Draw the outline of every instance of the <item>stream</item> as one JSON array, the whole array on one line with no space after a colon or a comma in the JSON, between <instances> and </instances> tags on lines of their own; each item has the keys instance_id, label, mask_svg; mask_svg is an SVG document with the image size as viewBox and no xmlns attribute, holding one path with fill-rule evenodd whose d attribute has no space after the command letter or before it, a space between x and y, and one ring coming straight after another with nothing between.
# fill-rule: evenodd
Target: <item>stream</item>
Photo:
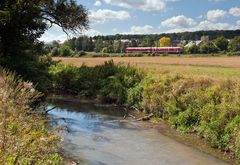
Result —
<instances>
[{"instance_id":1,"label":"stream","mask_svg":"<svg viewBox=\"0 0 240 165\"><path fill-rule=\"evenodd\" d=\"M68 101L53 99L48 105L48 109L55 106L59 107L49 112L49 116L53 121L53 126L63 126L65 129L61 134L63 138L62 146L65 152L71 156L76 161L83 164L92 165L227 165L227 163L212 156L201 152L195 149L180 143L160 133L155 128L147 128L143 126L143 122L136 122L130 119L120 121L123 116L123 112L115 107L100 106L93 103Z\"/></svg>"}]
</instances>

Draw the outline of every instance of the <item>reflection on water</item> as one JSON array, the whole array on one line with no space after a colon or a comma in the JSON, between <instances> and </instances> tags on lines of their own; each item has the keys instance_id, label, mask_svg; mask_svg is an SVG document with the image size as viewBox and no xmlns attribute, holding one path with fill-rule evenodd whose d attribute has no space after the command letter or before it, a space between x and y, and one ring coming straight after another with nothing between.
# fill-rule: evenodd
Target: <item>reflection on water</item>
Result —
<instances>
[{"instance_id":1,"label":"reflection on water","mask_svg":"<svg viewBox=\"0 0 240 165\"><path fill-rule=\"evenodd\" d=\"M53 124L57 125L61 125L67 130L63 133L64 141L64 150L72 155L75 159L84 160L85 163L91 165L178 165L207 165L205 164L217 165L226 164L226 163L211 156L200 152L194 149L179 143L161 134L157 130L151 129L146 129L142 127L140 122L135 122L128 120L120 123L120 119L122 119L123 113L121 110L113 107L98 107L91 103L69 102L61 100L54 100L49 106L49 108L57 105L58 108L50 112L49 116L53 119Z\"/></svg>"}]
</instances>

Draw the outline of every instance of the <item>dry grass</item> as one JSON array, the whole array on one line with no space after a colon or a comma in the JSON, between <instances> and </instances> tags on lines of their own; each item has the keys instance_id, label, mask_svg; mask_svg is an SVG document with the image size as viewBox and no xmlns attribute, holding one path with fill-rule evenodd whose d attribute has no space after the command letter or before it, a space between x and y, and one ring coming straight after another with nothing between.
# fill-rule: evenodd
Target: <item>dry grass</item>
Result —
<instances>
[{"instance_id":1,"label":"dry grass","mask_svg":"<svg viewBox=\"0 0 240 165\"><path fill-rule=\"evenodd\" d=\"M187 74L193 76L206 76L220 78L235 78L240 79L240 57L114 57L112 58L54 58L54 60L61 60L62 63L67 64L72 64L76 66L80 66L83 64L90 66L94 66L97 65L102 64L106 61L111 60L111 59L116 63L130 64L138 67L143 68L149 72L155 73L164 72L171 72L176 73Z\"/></svg>"},{"instance_id":2,"label":"dry grass","mask_svg":"<svg viewBox=\"0 0 240 165\"><path fill-rule=\"evenodd\" d=\"M145 63L154 64L175 65L187 65L208 66L216 66L221 67L236 68L240 68L240 57L115 57L111 58L107 57L108 58L53 58L56 60L62 60L63 63L67 64L71 63L77 66L81 66L84 62L87 65L92 66L104 63L104 61L111 60L111 59L116 63L129 63L140 64Z\"/></svg>"}]
</instances>

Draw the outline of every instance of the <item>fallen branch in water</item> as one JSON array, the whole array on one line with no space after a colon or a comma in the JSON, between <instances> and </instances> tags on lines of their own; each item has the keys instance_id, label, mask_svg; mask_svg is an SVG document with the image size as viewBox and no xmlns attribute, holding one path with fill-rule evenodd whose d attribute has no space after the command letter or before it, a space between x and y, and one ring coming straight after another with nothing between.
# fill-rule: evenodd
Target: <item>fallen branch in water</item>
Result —
<instances>
[{"instance_id":1,"label":"fallen branch in water","mask_svg":"<svg viewBox=\"0 0 240 165\"><path fill-rule=\"evenodd\" d=\"M57 108L57 106L54 107L45 111L45 115L46 114L53 110Z\"/></svg>"},{"instance_id":2,"label":"fallen branch in water","mask_svg":"<svg viewBox=\"0 0 240 165\"><path fill-rule=\"evenodd\" d=\"M134 115L130 114L129 115L130 117L134 119L136 119L136 117Z\"/></svg>"},{"instance_id":3,"label":"fallen branch in water","mask_svg":"<svg viewBox=\"0 0 240 165\"><path fill-rule=\"evenodd\" d=\"M136 121L143 121L150 120L150 118L151 118L155 115L153 113L149 114L148 116L146 116L136 119Z\"/></svg>"},{"instance_id":4,"label":"fallen branch in water","mask_svg":"<svg viewBox=\"0 0 240 165\"><path fill-rule=\"evenodd\" d=\"M124 121L128 116L128 109L124 108L125 114L123 118Z\"/></svg>"}]
</instances>

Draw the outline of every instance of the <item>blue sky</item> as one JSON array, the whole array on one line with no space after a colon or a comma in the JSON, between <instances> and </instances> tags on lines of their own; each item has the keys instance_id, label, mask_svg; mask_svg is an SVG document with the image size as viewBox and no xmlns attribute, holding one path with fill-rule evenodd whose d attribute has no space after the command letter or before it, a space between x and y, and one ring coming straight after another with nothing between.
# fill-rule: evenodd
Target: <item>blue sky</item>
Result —
<instances>
[{"instance_id":1,"label":"blue sky","mask_svg":"<svg viewBox=\"0 0 240 165\"><path fill-rule=\"evenodd\" d=\"M89 12L90 28L88 31L84 31L81 35L88 35L92 36L96 35L123 34L148 34L189 31L206 30L229 30L240 29L240 0L77 0L78 3L83 5ZM66 33L65 35L58 26L54 26L42 36L40 40L47 42L54 40L58 40L63 41L67 39Z\"/></svg>"}]
</instances>

